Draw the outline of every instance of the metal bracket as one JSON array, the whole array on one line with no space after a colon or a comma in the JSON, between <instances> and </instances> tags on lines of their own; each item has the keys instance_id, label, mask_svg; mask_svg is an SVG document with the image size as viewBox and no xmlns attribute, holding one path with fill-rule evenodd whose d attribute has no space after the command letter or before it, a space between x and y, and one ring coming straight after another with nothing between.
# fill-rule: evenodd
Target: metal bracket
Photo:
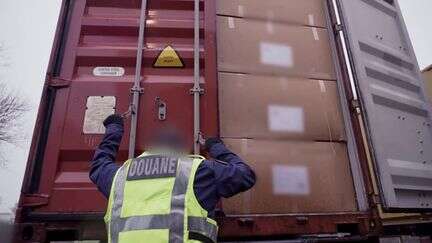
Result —
<instances>
[{"instance_id":1,"label":"metal bracket","mask_svg":"<svg viewBox=\"0 0 432 243\"><path fill-rule=\"evenodd\" d=\"M161 100L161 98L160 97L156 97L155 101L157 110L158 119L161 121L162 121L166 120L167 114L167 106L165 102Z\"/></svg>"},{"instance_id":2,"label":"metal bracket","mask_svg":"<svg viewBox=\"0 0 432 243\"><path fill-rule=\"evenodd\" d=\"M199 93L200 95L204 94L204 92L205 90L199 87L198 88L196 87L192 87L194 88L190 89L190 94L193 95L196 93Z\"/></svg>"},{"instance_id":3,"label":"metal bracket","mask_svg":"<svg viewBox=\"0 0 432 243\"><path fill-rule=\"evenodd\" d=\"M362 113L361 112L360 108L360 104L359 100L355 99L354 99L352 100L351 101L351 106L354 111L358 114Z\"/></svg>"},{"instance_id":4,"label":"metal bracket","mask_svg":"<svg viewBox=\"0 0 432 243\"><path fill-rule=\"evenodd\" d=\"M22 206L27 207L37 207L47 205L49 200L49 195L45 194L27 194L23 196Z\"/></svg>"},{"instance_id":5,"label":"metal bracket","mask_svg":"<svg viewBox=\"0 0 432 243\"><path fill-rule=\"evenodd\" d=\"M341 24L335 24L334 27L335 33L338 34L338 32L343 31L343 25Z\"/></svg>"},{"instance_id":6,"label":"metal bracket","mask_svg":"<svg viewBox=\"0 0 432 243\"><path fill-rule=\"evenodd\" d=\"M131 89L131 93L140 93L140 94L144 93L144 88L140 87L136 87L134 85Z\"/></svg>"},{"instance_id":7,"label":"metal bracket","mask_svg":"<svg viewBox=\"0 0 432 243\"><path fill-rule=\"evenodd\" d=\"M52 79L48 84L48 86L53 87L58 89L62 88L66 88L70 86L71 82L70 80L58 79Z\"/></svg>"}]
</instances>

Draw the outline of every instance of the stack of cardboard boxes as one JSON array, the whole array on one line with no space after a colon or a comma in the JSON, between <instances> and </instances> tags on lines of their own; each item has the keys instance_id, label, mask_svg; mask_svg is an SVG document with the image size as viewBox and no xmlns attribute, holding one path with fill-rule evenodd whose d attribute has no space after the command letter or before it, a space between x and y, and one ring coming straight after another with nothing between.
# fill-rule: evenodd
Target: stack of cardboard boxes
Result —
<instances>
[{"instance_id":1,"label":"stack of cardboard boxes","mask_svg":"<svg viewBox=\"0 0 432 243\"><path fill-rule=\"evenodd\" d=\"M346 140L328 34L324 13L324 0L217 0L219 96L220 133L227 145L253 167L257 176L257 184L252 190L222 202L225 214L306 213L317 213L351 211L356 211L355 198L346 147Z\"/></svg>"}]
</instances>

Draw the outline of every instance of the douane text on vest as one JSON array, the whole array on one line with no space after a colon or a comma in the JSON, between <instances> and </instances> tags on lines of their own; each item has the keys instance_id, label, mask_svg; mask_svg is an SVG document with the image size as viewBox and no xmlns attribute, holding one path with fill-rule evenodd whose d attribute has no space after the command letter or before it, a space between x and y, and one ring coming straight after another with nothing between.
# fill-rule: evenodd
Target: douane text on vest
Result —
<instances>
[{"instance_id":1,"label":"douane text on vest","mask_svg":"<svg viewBox=\"0 0 432 243\"><path fill-rule=\"evenodd\" d=\"M169 157L161 156L146 156L148 157L137 158L132 161L130 165L128 173L127 180L131 180L150 179L158 178L175 177L176 175L178 160L178 158Z\"/></svg>"}]
</instances>

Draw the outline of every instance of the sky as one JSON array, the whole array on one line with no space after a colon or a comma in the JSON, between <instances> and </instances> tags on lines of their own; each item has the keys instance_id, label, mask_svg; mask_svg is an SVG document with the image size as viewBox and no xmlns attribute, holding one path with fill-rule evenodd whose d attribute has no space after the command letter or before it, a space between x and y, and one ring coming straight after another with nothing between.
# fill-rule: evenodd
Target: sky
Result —
<instances>
[{"instance_id":1,"label":"sky","mask_svg":"<svg viewBox=\"0 0 432 243\"><path fill-rule=\"evenodd\" d=\"M6 68L0 69L0 80L5 83L15 92L26 99L30 105L30 110L23 119L25 124L23 131L27 139L21 141L18 147L1 145L0 150L8 160L7 164L7 168L0 168L0 212L8 212L10 208L14 206L18 199L30 145L31 136L35 121L39 101L51 50L61 2L60 0L0 0L0 43L6 51L7 61L10 65Z\"/></svg>"},{"instance_id":2,"label":"sky","mask_svg":"<svg viewBox=\"0 0 432 243\"><path fill-rule=\"evenodd\" d=\"M7 50L6 55L10 64L7 68L0 69L0 80L7 83L9 87L29 101L30 105L30 110L24 119L25 124L23 130L27 138L20 142L19 146L2 146L0 149L8 159L8 168L0 168L0 212L7 212L17 202L28 154L31 136L36 117L37 109L45 76L60 7L61 0L0 0L0 44ZM432 0L399 0L400 4L421 69L432 63L432 30L430 32Z\"/></svg>"}]
</instances>

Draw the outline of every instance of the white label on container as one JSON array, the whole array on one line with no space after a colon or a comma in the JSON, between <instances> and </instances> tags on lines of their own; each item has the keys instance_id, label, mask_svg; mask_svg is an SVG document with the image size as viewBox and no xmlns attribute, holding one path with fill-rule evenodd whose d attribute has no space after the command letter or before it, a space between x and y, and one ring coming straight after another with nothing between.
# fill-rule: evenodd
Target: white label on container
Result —
<instances>
[{"instance_id":1,"label":"white label on container","mask_svg":"<svg viewBox=\"0 0 432 243\"><path fill-rule=\"evenodd\" d=\"M309 175L307 167L301 166L293 166L277 165L273 165L272 168L272 176L273 190L273 194L278 195L310 195L310 190Z\"/></svg>"},{"instance_id":2,"label":"white label on container","mask_svg":"<svg viewBox=\"0 0 432 243\"><path fill-rule=\"evenodd\" d=\"M293 52L291 46L275 43L262 42L261 44L260 42L260 57L261 63L269 65L271 65L288 68L293 67L294 63L293 56Z\"/></svg>"},{"instance_id":3,"label":"white label on container","mask_svg":"<svg viewBox=\"0 0 432 243\"><path fill-rule=\"evenodd\" d=\"M124 75L125 73L125 69L122 67L97 67L93 69L93 75L95 76L114 77L120 77Z\"/></svg>"},{"instance_id":4,"label":"white label on container","mask_svg":"<svg viewBox=\"0 0 432 243\"><path fill-rule=\"evenodd\" d=\"M275 132L295 132L300 133L304 132L304 112L301 107L297 107L277 105L269 105L268 108L268 126L270 131Z\"/></svg>"},{"instance_id":5,"label":"white label on container","mask_svg":"<svg viewBox=\"0 0 432 243\"><path fill-rule=\"evenodd\" d=\"M101 134L105 133L105 129L103 124L104 119L115 112L116 100L115 96L91 96L87 98L87 101L85 115L83 129L83 134Z\"/></svg>"}]
</instances>

